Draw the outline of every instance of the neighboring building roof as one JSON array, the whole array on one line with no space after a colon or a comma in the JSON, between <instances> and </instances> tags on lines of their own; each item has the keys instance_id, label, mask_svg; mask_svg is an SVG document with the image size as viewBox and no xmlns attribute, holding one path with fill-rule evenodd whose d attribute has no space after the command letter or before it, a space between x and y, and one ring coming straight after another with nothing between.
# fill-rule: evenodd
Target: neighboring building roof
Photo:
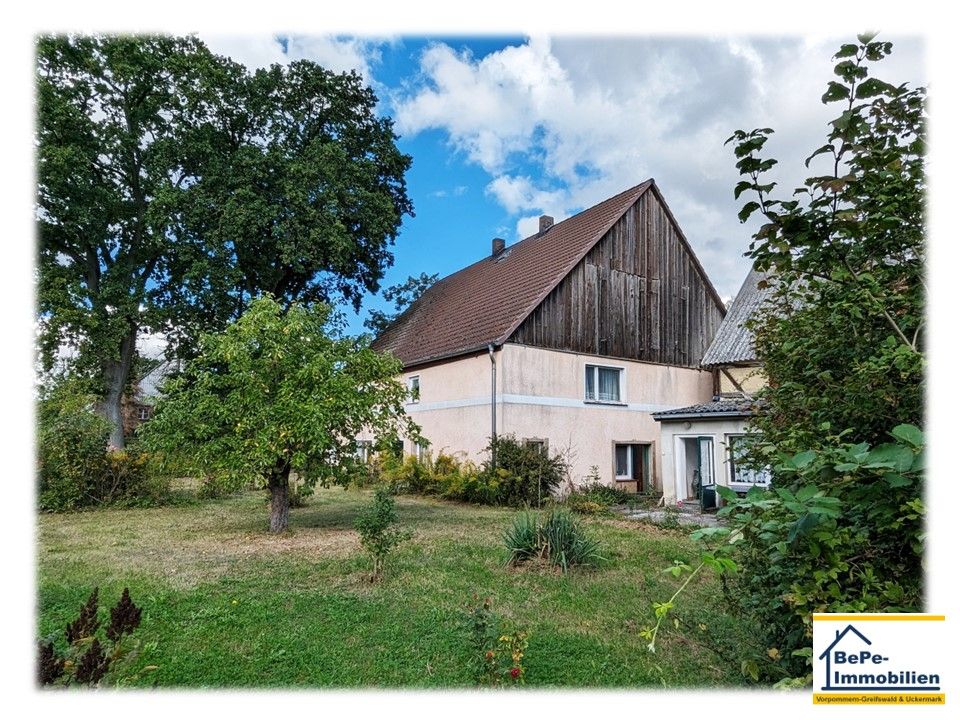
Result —
<instances>
[{"instance_id":1,"label":"neighboring building roof","mask_svg":"<svg viewBox=\"0 0 960 720\"><path fill-rule=\"evenodd\" d=\"M727 312L701 362L701 366L706 367L744 363L752 363L757 361L753 340L753 334L745 327L745 323L751 316L775 290L775 284L767 274L751 269L736 297ZM766 281L767 287L757 288L760 281Z\"/></svg>"},{"instance_id":2,"label":"neighboring building roof","mask_svg":"<svg viewBox=\"0 0 960 720\"><path fill-rule=\"evenodd\" d=\"M650 179L508 247L495 256L490 255L434 284L373 342L372 347L380 351L389 351L401 360L406 367L483 350L490 344L502 345L519 325L563 279L617 221L654 183Z\"/></svg>"},{"instance_id":3,"label":"neighboring building roof","mask_svg":"<svg viewBox=\"0 0 960 720\"><path fill-rule=\"evenodd\" d=\"M746 399L741 397L731 398L714 397L713 401L690 406L652 413L652 417L657 421L667 422L694 419L727 418L742 418L749 417L757 406L757 401Z\"/></svg>"}]
</instances>

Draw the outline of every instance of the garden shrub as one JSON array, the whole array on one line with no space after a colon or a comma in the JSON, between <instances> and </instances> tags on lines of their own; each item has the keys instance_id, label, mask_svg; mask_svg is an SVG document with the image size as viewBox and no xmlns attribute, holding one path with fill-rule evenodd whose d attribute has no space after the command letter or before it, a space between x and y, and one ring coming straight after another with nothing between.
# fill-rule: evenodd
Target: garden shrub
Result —
<instances>
[{"instance_id":1,"label":"garden shrub","mask_svg":"<svg viewBox=\"0 0 960 720\"><path fill-rule=\"evenodd\" d=\"M599 541L589 536L578 524L572 513L565 508L554 508L543 514L525 511L516 516L512 525L505 531L503 538L510 555L509 563L515 565L530 560L539 558L559 567L565 572L573 565L597 565L604 559L601 554Z\"/></svg>"},{"instance_id":2,"label":"garden shrub","mask_svg":"<svg viewBox=\"0 0 960 720\"><path fill-rule=\"evenodd\" d=\"M626 504L631 496L625 491L616 487L605 485L598 481L578 487L570 492L564 500L564 504L572 511L582 514L597 514L607 512L612 505Z\"/></svg>"},{"instance_id":3,"label":"garden shrub","mask_svg":"<svg viewBox=\"0 0 960 720\"><path fill-rule=\"evenodd\" d=\"M484 472L493 476L496 472L498 504L516 506L539 506L549 499L567 477L568 467L564 458L560 454L551 455L519 441L511 434L498 436L487 448L487 452L492 454L495 445L496 455L496 469L492 470L491 459L484 464Z\"/></svg>"},{"instance_id":4,"label":"garden shrub","mask_svg":"<svg viewBox=\"0 0 960 720\"><path fill-rule=\"evenodd\" d=\"M361 544L373 558L373 570L371 581L376 582L382 578L387 555L399 544L413 537L410 531L396 527L397 519L394 500L387 488L379 487L375 490L372 504L362 509L355 521L355 527L361 538Z\"/></svg>"},{"instance_id":5,"label":"garden shrub","mask_svg":"<svg viewBox=\"0 0 960 720\"><path fill-rule=\"evenodd\" d=\"M94 398L65 387L59 387L47 392L38 405L38 458L39 506L41 510L50 511L72 510L96 502L90 483L104 476L107 466L106 449L110 431L109 422L92 412Z\"/></svg>"},{"instance_id":6,"label":"garden shrub","mask_svg":"<svg viewBox=\"0 0 960 720\"><path fill-rule=\"evenodd\" d=\"M79 391L73 383L65 383L45 393L38 406L38 503L42 511L69 511L92 505L115 504L124 506L153 505L165 502L169 495L169 481L153 469L150 456L143 452L134 444L125 449L108 448L110 424L93 411L95 397Z\"/></svg>"},{"instance_id":7,"label":"garden shrub","mask_svg":"<svg viewBox=\"0 0 960 720\"><path fill-rule=\"evenodd\" d=\"M376 453L355 476L352 484L359 488L377 481L387 486L395 493L412 493L484 505L502 505L519 506L540 505L548 500L566 476L567 465L560 455L549 457L535 449L518 442L511 436L503 436L497 442L497 467L493 468L488 460L482 468L468 460L458 458L456 454L440 453L434 458L429 457L422 462L411 456L400 458L391 452Z\"/></svg>"}]
</instances>

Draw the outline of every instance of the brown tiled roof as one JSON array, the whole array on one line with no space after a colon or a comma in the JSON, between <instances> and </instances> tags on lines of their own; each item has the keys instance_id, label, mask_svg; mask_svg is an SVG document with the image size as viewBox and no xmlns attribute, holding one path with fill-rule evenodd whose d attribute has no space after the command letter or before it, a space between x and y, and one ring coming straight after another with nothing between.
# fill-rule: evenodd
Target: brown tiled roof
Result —
<instances>
[{"instance_id":1,"label":"brown tiled roof","mask_svg":"<svg viewBox=\"0 0 960 720\"><path fill-rule=\"evenodd\" d=\"M373 349L392 352L407 367L485 349L488 344L500 345L575 266L606 232L653 183L651 179L556 224L543 233L535 234L508 247L495 257L489 256L435 283L374 341Z\"/></svg>"}]
</instances>

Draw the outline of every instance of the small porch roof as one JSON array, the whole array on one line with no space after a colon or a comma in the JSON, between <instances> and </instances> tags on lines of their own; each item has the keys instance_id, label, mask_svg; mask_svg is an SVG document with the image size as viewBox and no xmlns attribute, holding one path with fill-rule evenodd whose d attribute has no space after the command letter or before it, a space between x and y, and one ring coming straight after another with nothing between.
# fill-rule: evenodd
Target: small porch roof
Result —
<instances>
[{"instance_id":1,"label":"small porch roof","mask_svg":"<svg viewBox=\"0 0 960 720\"><path fill-rule=\"evenodd\" d=\"M715 396L712 401L684 407L652 413L652 417L659 422L671 422L698 419L746 418L752 415L758 406L758 401L742 397L735 398Z\"/></svg>"}]
</instances>

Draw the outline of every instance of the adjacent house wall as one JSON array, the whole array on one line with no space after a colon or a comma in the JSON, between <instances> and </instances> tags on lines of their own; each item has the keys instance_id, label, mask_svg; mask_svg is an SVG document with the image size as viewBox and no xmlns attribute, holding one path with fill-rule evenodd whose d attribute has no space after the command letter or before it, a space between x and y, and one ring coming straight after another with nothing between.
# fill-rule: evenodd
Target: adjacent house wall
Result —
<instances>
[{"instance_id":1,"label":"adjacent house wall","mask_svg":"<svg viewBox=\"0 0 960 720\"><path fill-rule=\"evenodd\" d=\"M710 372L509 344L496 351L497 375L497 433L547 441L551 453L565 452L571 465L570 477L574 484L582 483L596 465L601 482L614 485L614 443L650 443L654 487L660 488L660 429L649 413L708 400L713 386ZM477 462L484 460L491 429L490 406L490 360L488 355L477 355L404 372L404 382L416 374L420 379L420 400L405 407L431 442L430 452L461 453ZM588 403L584 399L584 380L586 364L624 368L621 405ZM415 452L409 442L405 451Z\"/></svg>"},{"instance_id":2,"label":"adjacent house wall","mask_svg":"<svg viewBox=\"0 0 960 720\"><path fill-rule=\"evenodd\" d=\"M739 393L738 389L731 380L731 376L739 384L743 391L752 394L757 392L767 385L767 380L760 366L729 366L722 369L718 369L719 385L720 392L726 394Z\"/></svg>"}]
</instances>

